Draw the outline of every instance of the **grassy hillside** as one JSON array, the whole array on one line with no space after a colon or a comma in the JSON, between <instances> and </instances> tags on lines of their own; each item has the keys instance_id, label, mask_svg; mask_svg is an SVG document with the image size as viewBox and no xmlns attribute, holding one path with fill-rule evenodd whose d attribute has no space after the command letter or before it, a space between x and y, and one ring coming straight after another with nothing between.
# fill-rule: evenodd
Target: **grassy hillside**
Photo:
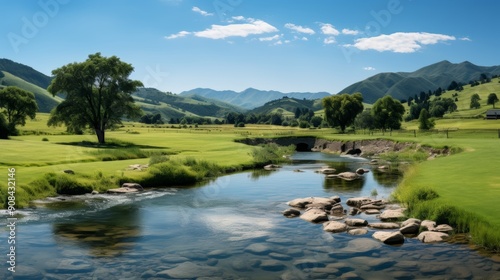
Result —
<instances>
[{"instance_id":1,"label":"grassy hillside","mask_svg":"<svg viewBox=\"0 0 500 280\"><path fill-rule=\"evenodd\" d=\"M490 93L495 93L500 97L500 78L494 78L490 83L482 84L477 86L471 87L470 85L464 86L464 90L459 92L457 91L448 91L441 96L454 99L453 95L457 94L456 98L459 100L455 102L457 105L458 111L445 115L445 118L476 118L474 117L483 118L487 110L493 108L492 105L487 105L487 98ZM480 101L481 107L477 109L470 109L470 102L471 96L476 93L479 95L481 99ZM497 103L495 107L500 108L500 103Z\"/></svg>"},{"instance_id":2,"label":"grassy hillside","mask_svg":"<svg viewBox=\"0 0 500 280\"><path fill-rule=\"evenodd\" d=\"M276 112L280 110L288 113L284 115L293 115L297 107L301 109L306 108L310 110L316 111L321 109L321 103L319 103L314 100L309 100L290 98L285 97L280 99L275 100L268 102L262 106L256 108L248 112L250 113L259 114L267 114Z\"/></svg>"},{"instance_id":3,"label":"grassy hillside","mask_svg":"<svg viewBox=\"0 0 500 280\"><path fill-rule=\"evenodd\" d=\"M0 59L0 71L8 72L15 76L16 76L30 83L45 89L49 86L52 78L41 73L28 66L18 63L12 61L7 59Z\"/></svg>"},{"instance_id":4,"label":"grassy hillside","mask_svg":"<svg viewBox=\"0 0 500 280\"><path fill-rule=\"evenodd\" d=\"M16 86L27 91L34 93L36 101L38 105L40 112L49 112L63 100L59 97L54 97L45 89L33 84L26 81L8 72L2 71L4 76L0 79L0 84L3 86Z\"/></svg>"},{"instance_id":5,"label":"grassy hillside","mask_svg":"<svg viewBox=\"0 0 500 280\"><path fill-rule=\"evenodd\" d=\"M466 84L473 80L479 80L481 74L484 73L489 77L500 74L500 66L494 66L488 67L475 65L469 62L464 62L456 64L446 61L443 61L427 66L413 72L383 73L377 74L364 80L347 87L338 93L349 93L362 92L365 102L369 103L373 103L378 99L388 94L398 99L408 99L408 97L418 94L422 91L433 91L439 88L445 89L454 81Z\"/></svg>"}]
</instances>

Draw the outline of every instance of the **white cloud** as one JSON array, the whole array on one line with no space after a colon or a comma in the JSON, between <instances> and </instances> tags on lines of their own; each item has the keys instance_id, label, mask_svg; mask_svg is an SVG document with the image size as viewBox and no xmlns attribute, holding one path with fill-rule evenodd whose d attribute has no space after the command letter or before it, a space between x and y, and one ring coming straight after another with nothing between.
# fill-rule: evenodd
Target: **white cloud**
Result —
<instances>
[{"instance_id":1,"label":"white cloud","mask_svg":"<svg viewBox=\"0 0 500 280\"><path fill-rule=\"evenodd\" d=\"M358 30L344 29L346 28L342 29L342 34L347 35L358 35L360 32Z\"/></svg>"},{"instance_id":2,"label":"white cloud","mask_svg":"<svg viewBox=\"0 0 500 280\"><path fill-rule=\"evenodd\" d=\"M287 23L286 25L285 23L285 27L292 30L297 32L311 35L315 34L315 31L310 28L299 26L291 23Z\"/></svg>"},{"instance_id":3,"label":"white cloud","mask_svg":"<svg viewBox=\"0 0 500 280\"><path fill-rule=\"evenodd\" d=\"M280 40L276 42L272 45L281 45L284 43Z\"/></svg>"},{"instance_id":4,"label":"white cloud","mask_svg":"<svg viewBox=\"0 0 500 280\"><path fill-rule=\"evenodd\" d=\"M233 16L232 19L234 20L243 21L246 19L242 16Z\"/></svg>"},{"instance_id":5,"label":"white cloud","mask_svg":"<svg viewBox=\"0 0 500 280\"><path fill-rule=\"evenodd\" d=\"M259 38L259 41L269 41L278 40L280 37L280 35L276 35L269 37L265 37Z\"/></svg>"},{"instance_id":6,"label":"white cloud","mask_svg":"<svg viewBox=\"0 0 500 280\"><path fill-rule=\"evenodd\" d=\"M412 53L422 48L422 45L429 45L457 39L453 36L421 32L412 32L408 33L400 32L389 34L390 35L381 35L373 37L363 38L357 39L353 45L346 45L355 47L361 50L375 50L380 52L389 51L399 53Z\"/></svg>"},{"instance_id":7,"label":"white cloud","mask_svg":"<svg viewBox=\"0 0 500 280\"><path fill-rule=\"evenodd\" d=\"M269 33L277 32L279 30L271 25L261 20L246 19L250 22L241 24L217 25L212 25L210 28L203 31L194 32L194 36L212 39L224 39L228 37L246 37L249 35L253 35Z\"/></svg>"},{"instance_id":8,"label":"white cloud","mask_svg":"<svg viewBox=\"0 0 500 280\"><path fill-rule=\"evenodd\" d=\"M369 66L368 67L364 67L363 70L370 71L372 71L377 70L373 67Z\"/></svg>"},{"instance_id":9,"label":"white cloud","mask_svg":"<svg viewBox=\"0 0 500 280\"><path fill-rule=\"evenodd\" d=\"M458 40L467 41L473 41L469 38L467 37L463 37Z\"/></svg>"},{"instance_id":10,"label":"white cloud","mask_svg":"<svg viewBox=\"0 0 500 280\"><path fill-rule=\"evenodd\" d=\"M321 30L323 34L328 35L336 36L340 34L340 33L333 25L329 24L321 24Z\"/></svg>"},{"instance_id":11,"label":"white cloud","mask_svg":"<svg viewBox=\"0 0 500 280\"><path fill-rule=\"evenodd\" d=\"M187 36L187 35L191 34L191 32L185 31L180 31L179 33L170 35L171 36L167 36L164 38L169 39L174 39Z\"/></svg>"},{"instance_id":12,"label":"white cloud","mask_svg":"<svg viewBox=\"0 0 500 280\"><path fill-rule=\"evenodd\" d=\"M213 13L209 13L205 11L204 11L199 8L195 6L192 8L192 12L193 11L200 14L204 16L211 16L215 15Z\"/></svg>"},{"instance_id":13,"label":"white cloud","mask_svg":"<svg viewBox=\"0 0 500 280\"><path fill-rule=\"evenodd\" d=\"M325 38L323 42L325 43L323 44L335 44L336 42L335 38L333 37L328 37L326 38Z\"/></svg>"}]
</instances>

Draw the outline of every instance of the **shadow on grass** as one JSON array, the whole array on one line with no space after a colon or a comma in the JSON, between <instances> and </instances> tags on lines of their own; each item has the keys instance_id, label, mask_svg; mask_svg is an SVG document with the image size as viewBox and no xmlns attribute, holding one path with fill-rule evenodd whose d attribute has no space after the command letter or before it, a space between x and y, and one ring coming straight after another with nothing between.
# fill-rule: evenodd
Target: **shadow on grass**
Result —
<instances>
[{"instance_id":1,"label":"shadow on grass","mask_svg":"<svg viewBox=\"0 0 500 280\"><path fill-rule=\"evenodd\" d=\"M129 148L152 149L171 149L167 147L154 146L148 145L142 145L129 142L112 139L109 139L106 143L102 144L97 142L88 141L72 142L59 142L55 144L57 144L74 146L90 148L105 149L118 149Z\"/></svg>"}]
</instances>

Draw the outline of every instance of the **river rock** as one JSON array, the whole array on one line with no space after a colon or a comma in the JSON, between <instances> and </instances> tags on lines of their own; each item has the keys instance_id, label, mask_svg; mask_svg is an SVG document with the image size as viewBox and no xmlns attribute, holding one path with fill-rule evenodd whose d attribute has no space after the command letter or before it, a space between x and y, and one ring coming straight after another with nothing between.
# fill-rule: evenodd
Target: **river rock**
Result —
<instances>
[{"instance_id":1,"label":"river rock","mask_svg":"<svg viewBox=\"0 0 500 280\"><path fill-rule=\"evenodd\" d=\"M270 257L277 260L287 261L292 259L292 257L288 255L278 253L272 252L274 253L270 253L269 256Z\"/></svg>"},{"instance_id":2,"label":"river rock","mask_svg":"<svg viewBox=\"0 0 500 280\"><path fill-rule=\"evenodd\" d=\"M353 207L354 208L350 208L349 213L349 215L354 216L361 212L361 210L357 208Z\"/></svg>"},{"instance_id":3,"label":"river rock","mask_svg":"<svg viewBox=\"0 0 500 280\"><path fill-rule=\"evenodd\" d=\"M285 210L281 213L285 216L291 218L300 216L300 211L292 208Z\"/></svg>"},{"instance_id":4,"label":"river rock","mask_svg":"<svg viewBox=\"0 0 500 280\"><path fill-rule=\"evenodd\" d=\"M320 209L314 208L310 208L300 216L300 218L310 222L319 223L319 222L328 221L328 217L325 211Z\"/></svg>"},{"instance_id":5,"label":"river rock","mask_svg":"<svg viewBox=\"0 0 500 280\"><path fill-rule=\"evenodd\" d=\"M399 224L395 223L390 223L387 222L383 223L370 223L368 226L372 228L381 229L398 229L400 228Z\"/></svg>"},{"instance_id":6,"label":"river rock","mask_svg":"<svg viewBox=\"0 0 500 280\"><path fill-rule=\"evenodd\" d=\"M91 263L84 260L76 259L63 259L57 266L47 269L48 272L51 272L65 274L82 273L89 272L94 270L94 268Z\"/></svg>"},{"instance_id":7,"label":"river rock","mask_svg":"<svg viewBox=\"0 0 500 280\"><path fill-rule=\"evenodd\" d=\"M369 172L369 170L367 169L362 168L358 168L356 171L357 174L362 175Z\"/></svg>"},{"instance_id":8,"label":"river rock","mask_svg":"<svg viewBox=\"0 0 500 280\"><path fill-rule=\"evenodd\" d=\"M440 232L427 231L423 231L425 232L421 232L418 236L417 239L424 243L431 243L442 242L446 240L449 236L448 234Z\"/></svg>"},{"instance_id":9,"label":"river rock","mask_svg":"<svg viewBox=\"0 0 500 280\"><path fill-rule=\"evenodd\" d=\"M156 274L156 277L165 277L177 279L193 279L201 277L215 277L222 276L222 271L214 267L204 265L200 265L190 262L185 262L173 268L161 271Z\"/></svg>"},{"instance_id":10,"label":"river rock","mask_svg":"<svg viewBox=\"0 0 500 280\"><path fill-rule=\"evenodd\" d=\"M372 215L377 215L381 213L380 210L374 209L369 209L365 211L365 214Z\"/></svg>"},{"instance_id":11,"label":"river rock","mask_svg":"<svg viewBox=\"0 0 500 280\"><path fill-rule=\"evenodd\" d=\"M350 271L350 272L343 273L340 277L340 279L346 279L350 280L348 279L356 280L361 279L358 274L357 274L354 272Z\"/></svg>"},{"instance_id":12,"label":"river rock","mask_svg":"<svg viewBox=\"0 0 500 280\"><path fill-rule=\"evenodd\" d=\"M325 267L326 265L322 262L316 259L312 259L302 259L298 260L293 263L296 268L303 269L318 267Z\"/></svg>"},{"instance_id":13,"label":"river rock","mask_svg":"<svg viewBox=\"0 0 500 280\"><path fill-rule=\"evenodd\" d=\"M420 225L416 223L412 223L401 227L400 230L401 233L404 234L417 234L419 232L420 226Z\"/></svg>"},{"instance_id":14,"label":"river rock","mask_svg":"<svg viewBox=\"0 0 500 280\"><path fill-rule=\"evenodd\" d=\"M224 250L218 249L219 250L214 250L208 253L207 256L210 258L220 259L227 258L231 256L228 252Z\"/></svg>"},{"instance_id":15,"label":"river rock","mask_svg":"<svg viewBox=\"0 0 500 280\"><path fill-rule=\"evenodd\" d=\"M360 209L363 210L368 210L372 209L379 210L383 209L386 207L383 205L377 205L370 203L371 204L366 204L361 206Z\"/></svg>"},{"instance_id":16,"label":"river rock","mask_svg":"<svg viewBox=\"0 0 500 280\"><path fill-rule=\"evenodd\" d=\"M161 262L166 263L181 263L189 261L189 259L185 257L173 255L168 255L166 256L161 258Z\"/></svg>"},{"instance_id":17,"label":"river rock","mask_svg":"<svg viewBox=\"0 0 500 280\"><path fill-rule=\"evenodd\" d=\"M299 198L292 200L286 203L289 205L289 206L299 208L305 208L306 206L307 205L312 203L313 199L312 197L307 197L309 198Z\"/></svg>"},{"instance_id":18,"label":"river rock","mask_svg":"<svg viewBox=\"0 0 500 280\"><path fill-rule=\"evenodd\" d=\"M339 222L335 221L329 221L324 223L323 224L323 230L330 232L336 233L343 232L347 230L347 225L344 223Z\"/></svg>"},{"instance_id":19,"label":"river rock","mask_svg":"<svg viewBox=\"0 0 500 280\"><path fill-rule=\"evenodd\" d=\"M334 174L336 171L336 169L327 167L324 167L316 171L317 173L326 174Z\"/></svg>"},{"instance_id":20,"label":"river rock","mask_svg":"<svg viewBox=\"0 0 500 280\"><path fill-rule=\"evenodd\" d=\"M406 220L401 223L402 228L403 227L411 224L415 224L414 223L419 225L421 224L421 220L414 218L410 218Z\"/></svg>"},{"instance_id":21,"label":"river rock","mask_svg":"<svg viewBox=\"0 0 500 280\"><path fill-rule=\"evenodd\" d=\"M125 188L121 187L121 188L108 189L107 192L109 194L123 194L134 193L139 192L139 190L135 188Z\"/></svg>"},{"instance_id":22,"label":"river rock","mask_svg":"<svg viewBox=\"0 0 500 280\"><path fill-rule=\"evenodd\" d=\"M397 220L401 219L405 217L405 214L403 213L403 209L396 209L394 210L386 210L383 212L382 213L379 218L384 221L385 220Z\"/></svg>"},{"instance_id":23,"label":"river rock","mask_svg":"<svg viewBox=\"0 0 500 280\"><path fill-rule=\"evenodd\" d=\"M265 260L261 262L260 268L267 271L280 271L285 269L286 267L284 264L276 260Z\"/></svg>"},{"instance_id":24,"label":"river rock","mask_svg":"<svg viewBox=\"0 0 500 280\"><path fill-rule=\"evenodd\" d=\"M327 177L334 178L339 178L348 181L352 181L361 178L361 176L353 172L344 172L334 175L330 175Z\"/></svg>"},{"instance_id":25,"label":"river rock","mask_svg":"<svg viewBox=\"0 0 500 280\"><path fill-rule=\"evenodd\" d=\"M333 205L330 210L330 214L333 215L337 215L342 214L340 215L344 214L344 210L343 206L339 203L338 203L334 205Z\"/></svg>"},{"instance_id":26,"label":"river rock","mask_svg":"<svg viewBox=\"0 0 500 280\"><path fill-rule=\"evenodd\" d=\"M348 234L353 235L364 235L368 233L368 230L365 228L355 228L357 229L352 229L348 231Z\"/></svg>"},{"instance_id":27,"label":"river rock","mask_svg":"<svg viewBox=\"0 0 500 280\"><path fill-rule=\"evenodd\" d=\"M403 244L404 242L404 235L399 232L393 232L377 231L371 236L376 239L386 244L392 245L399 244Z\"/></svg>"},{"instance_id":28,"label":"river rock","mask_svg":"<svg viewBox=\"0 0 500 280\"><path fill-rule=\"evenodd\" d=\"M354 198L349 198L346 202L347 205L350 206L359 208L362 205L367 202L371 202L372 201L370 198L364 197L358 197Z\"/></svg>"},{"instance_id":29,"label":"river rock","mask_svg":"<svg viewBox=\"0 0 500 280\"><path fill-rule=\"evenodd\" d=\"M350 226L364 226L368 225L368 222L366 220L362 219L346 219L344 223Z\"/></svg>"},{"instance_id":30,"label":"river rock","mask_svg":"<svg viewBox=\"0 0 500 280\"><path fill-rule=\"evenodd\" d=\"M123 183L121 187L122 188L133 188L138 190L139 191L145 190L144 189L140 184L136 183Z\"/></svg>"},{"instance_id":31,"label":"river rock","mask_svg":"<svg viewBox=\"0 0 500 280\"><path fill-rule=\"evenodd\" d=\"M436 222L434 221L429 220L425 220L421 222L420 226L427 230L432 231L436 226Z\"/></svg>"},{"instance_id":32,"label":"river rock","mask_svg":"<svg viewBox=\"0 0 500 280\"><path fill-rule=\"evenodd\" d=\"M264 167L265 170L273 171L279 169L277 168L281 168L281 166L280 165L270 164L265 166Z\"/></svg>"},{"instance_id":33,"label":"river rock","mask_svg":"<svg viewBox=\"0 0 500 280\"><path fill-rule=\"evenodd\" d=\"M454 228L449 225L445 224L440 224L442 225L439 225L432 230L433 231L446 233L450 234L449 233L453 232Z\"/></svg>"},{"instance_id":34,"label":"river rock","mask_svg":"<svg viewBox=\"0 0 500 280\"><path fill-rule=\"evenodd\" d=\"M259 255L265 255L269 254L271 250L270 249L266 244L259 243L255 243L248 246L243 250L246 252L248 252L252 254Z\"/></svg>"}]
</instances>

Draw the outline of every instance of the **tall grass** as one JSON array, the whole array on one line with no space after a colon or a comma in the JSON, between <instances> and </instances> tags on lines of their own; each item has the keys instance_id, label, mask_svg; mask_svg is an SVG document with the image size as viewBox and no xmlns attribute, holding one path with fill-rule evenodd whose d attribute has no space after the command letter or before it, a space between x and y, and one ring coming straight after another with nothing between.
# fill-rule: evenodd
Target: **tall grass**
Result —
<instances>
[{"instance_id":1,"label":"tall grass","mask_svg":"<svg viewBox=\"0 0 500 280\"><path fill-rule=\"evenodd\" d=\"M437 190L432 187L417 185L413 184L412 178L417 172L414 166L408 169L402 182L393 194L393 198L403 204L407 209L408 215L416 218L433 220L438 224L448 224L454 227L456 233L469 233L472 241L477 245L492 251L500 252L500 228L491 224L488 220L479 214L448 203L442 200Z\"/></svg>"},{"instance_id":2,"label":"tall grass","mask_svg":"<svg viewBox=\"0 0 500 280\"><path fill-rule=\"evenodd\" d=\"M286 161L285 156L293 154L296 148L294 145L284 146L280 146L274 143L264 144L254 148L250 153L256 165L264 165L274 163L278 163Z\"/></svg>"},{"instance_id":3,"label":"tall grass","mask_svg":"<svg viewBox=\"0 0 500 280\"><path fill-rule=\"evenodd\" d=\"M122 178L121 182L129 181L133 180L138 183L147 188L156 187L160 187L179 186L190 185L209 177L214 177L223 174L226 170L222 167L214 163L203 160L197 160L191 156L186 158L169 160L151 165L145 174L136 178Z\"/></svg>"}]
</instances>

